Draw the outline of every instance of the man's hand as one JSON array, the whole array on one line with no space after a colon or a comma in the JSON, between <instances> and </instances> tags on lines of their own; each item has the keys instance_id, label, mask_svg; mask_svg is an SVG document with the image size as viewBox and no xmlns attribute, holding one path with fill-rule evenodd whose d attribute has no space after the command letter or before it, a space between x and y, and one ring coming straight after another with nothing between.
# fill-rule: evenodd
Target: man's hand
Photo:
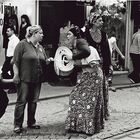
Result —
<instances>
[{"instance_id":1,"label":"man's hand","mask_svg":"<svg viewBox=\"0 0 140 140\"><path fill-rule=\"evenodd\" d=\"M20 80L20 79L18 75L14 75L13 80L13 81L15 84L19 84Z\"/></svg>"},{"instance_id":2,"label":"man's hand","mask_svg":"<svg viewBox=\"0 0 140 140\"><path fill-rule=\"evenodd\" d=\"M47 61L51 61L49 62L54 61L54 58L51 57L47 59Z\"/></svg>"},{"instance_id":3,"label":"man's hand","mask_svg":"<svg viewBox=\"0 0 140 140\"><path fill-rule=\"evenodd\" d=\"M10 64L14 64L14 62L13 57L10 62Z\"/></svg>"},{"instance_id":4,"label":"man's hand","mask_svg":"<svg viewBox=\"0 0 140 140\"><path fill-rule=\"evenodd\" d=\"M46 64L48 64L53 61L54 61L54 58L50 57L51 58L46 59Z\"/></svg>"},{"instance_id":5,"label":"man's hand","mask_svg":"<svg viewBox=\"0 0 140 140\"><path fill-rule=\"evenodd\" d=\"M123 54L121 57L124 61L125 57Z\"/></svg>"}]
</instances>

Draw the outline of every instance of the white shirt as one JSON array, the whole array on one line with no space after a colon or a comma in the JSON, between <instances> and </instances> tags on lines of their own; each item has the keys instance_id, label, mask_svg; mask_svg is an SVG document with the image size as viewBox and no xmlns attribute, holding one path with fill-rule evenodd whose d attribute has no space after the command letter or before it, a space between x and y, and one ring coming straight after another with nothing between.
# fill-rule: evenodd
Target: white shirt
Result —
<instances>
[{"instance_id":1,"label":"white shirt","mask_svg":"<svg viewBox=\"0 0 140 140\"><path fill-rule=\"evenodd\" d=\"M10 38L9 36L8 49L7 47L7 52L6 56L8 57L12 57L14 54L15 47L16 47L20 40L18 38L14 33Z\"/></svg>"},{"instance_id":2,"label":"white shirt","mask_svg":"<svg viewBox=\"0 0 140 140\"><path fill-rule=\"evenodd\" d=\"M114 37L112 37L108 39L110 50L112 56L113 49L114 51L115 49L113 45L114 42L116 42L116 38Z\"/></svg>"},{"instance_id":3,"label":"white shirt","mask_svg":"<svg viewBox=\"0 0 140 140\"><path fill-rule=\"evenodd\" d=\"M132 43L130 47L130 53L139 54L140 54L140 31L139 31L135 33L132 38Z\"/></svg>"},{"instance_id":4,"label":"white shirt","mask_svg":"<svg viewBox=\"0 0 140 140\"><path fill-rule=\"evenodd\" d=\"M83 65L89 64L91 62L96 63L96 61L100 61L100 57L97 51L93 46L89 46L90 50L90 55L86 58L82 59L81 61Z\"/></svg>"}]
</instances>

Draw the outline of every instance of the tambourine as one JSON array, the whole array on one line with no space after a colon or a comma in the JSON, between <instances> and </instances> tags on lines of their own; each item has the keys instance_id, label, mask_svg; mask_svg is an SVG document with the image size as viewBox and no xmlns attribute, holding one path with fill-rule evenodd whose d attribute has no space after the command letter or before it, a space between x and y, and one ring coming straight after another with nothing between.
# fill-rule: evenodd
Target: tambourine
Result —
<instances>
[{"instance_id":1,"label":"tambourine","mask_svg":"<svg viewBox=\"0 0 140 140\"><path fill-rule=\"evenodd\" d=\"M72 56L72 52L68 47L62 46L60 47L59 47L56 51L54 59L54 69L57 75L63 76L67 76L71 74L73 70L74 66L74 61L72 60L67 59L67 55Z\"/></svg>"}]
</instances>

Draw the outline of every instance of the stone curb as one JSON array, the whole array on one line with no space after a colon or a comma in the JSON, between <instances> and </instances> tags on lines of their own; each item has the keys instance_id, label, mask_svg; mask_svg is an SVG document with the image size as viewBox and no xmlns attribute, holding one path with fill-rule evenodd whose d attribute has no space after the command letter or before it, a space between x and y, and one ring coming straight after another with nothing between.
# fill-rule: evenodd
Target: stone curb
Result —
<instances>
[{"instance_id":1,"label":"stone curb","mask_svg":"<svg viewBox=\"0 0 140 140\"><path fill-rule=\"evenodd\" d=\"M125 130L120 130L120 132L116 133L115 132L103 138L104 139L117 138L115 137L119 138L117 137L121 138L125 137L134 133L138 131L140 131L140 127L131 127L133 128L123 129Z\"/></svg>"},{"instance_id":2,"label":"stone curb","mask_svg":"<svg viewBox=\"0 0 140 140\"><path fill-rule=\"evenodd\" d=\"M134 127L132 127L121 129L117 131L115 131L111 133L102 134L100 135L101 134L98 135L96 134L86 139L92 140L94 139L105 140L106 139L111 140L115 139L122 138L135 133L139 131L140 131L140 127L136 126Z\"/></svg>"},{"instance_id":3,"label":"stone curb","mask_svg":"<svg viewBox=\"0 0 140 140\"><path fill-rule=\"evenodd\" d=\"M116 90L121 89L129 88L138 87L140 86L140 83L135 83L137 84L132 84L122 85L109 87L109 91L110 90L114 92L116 92Z\"/></svg>"},{"instance_id":4,"label":"stone curb","mask_svg":"<svg viewBox=\"0 0 140 140\"><path fill-rule=\"evenodd\" d=\"M68 94L64 94L60 95L56 96L58 95L54 95L49 97L44 97L40 98L38 102L40 101L52 99L60 98L65 97L70 95L69 92ZM15 102L10 102L8 105L8 106L15 105L17 103Z\"/></svg>"},{"instance_id":5,"label":"stone curb","mask_svg":"<svg viewBox=\"0 0 140 140\"><path fill-rule=\"evenodd\" d=\"M140 83L136 83L138 84L133 84L125 85L115 86L109 87L109 91L110 90L114 92L116 92L116 90L128 88L139 87L140 85ZM65 97L70 95L70 93L66 94L58 95L54 95L49 97L43 97L38 100L40 101L52 99L60 98ZM7 105L14 105L17 103L15 102L11 102Z\"/></svg>"}]
</instances>

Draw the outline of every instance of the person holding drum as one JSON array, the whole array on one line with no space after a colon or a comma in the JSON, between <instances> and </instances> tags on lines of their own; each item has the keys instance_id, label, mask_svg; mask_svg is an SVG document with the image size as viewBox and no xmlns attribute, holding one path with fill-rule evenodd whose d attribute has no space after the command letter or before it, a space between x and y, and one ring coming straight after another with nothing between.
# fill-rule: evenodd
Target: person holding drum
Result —
<instances>
[{"instance_id":1,"label":"person holding drum","mask_svg":"<svg viewBox=\"0 0 140 140\"><path fill-rule=\"evenodd\" d=\"M102 69L101 69L99 64L100 60L100 58L95 48L87 45L89 44L85 41L87 40L82 39L80 33L80 29L77 27L75 27L70 29L67 35L68 40L72 43L72 47L73 47L72 51L72 55L68 55L66 56L68 60L73 61L74 61L74 66L77 67L82 67L82 72L80 76L80 81L76 85L72 91L71 91L69 99L69 105L68 114L65 123L65 128L68 133L73 132L83 133L88 135L92 135L96 133L100 132L100 130L104 128L104 121L103 116L104 112L103 101L103 92L102 88L103 80L103 74Z\"/></svg>"}]
</instances>

